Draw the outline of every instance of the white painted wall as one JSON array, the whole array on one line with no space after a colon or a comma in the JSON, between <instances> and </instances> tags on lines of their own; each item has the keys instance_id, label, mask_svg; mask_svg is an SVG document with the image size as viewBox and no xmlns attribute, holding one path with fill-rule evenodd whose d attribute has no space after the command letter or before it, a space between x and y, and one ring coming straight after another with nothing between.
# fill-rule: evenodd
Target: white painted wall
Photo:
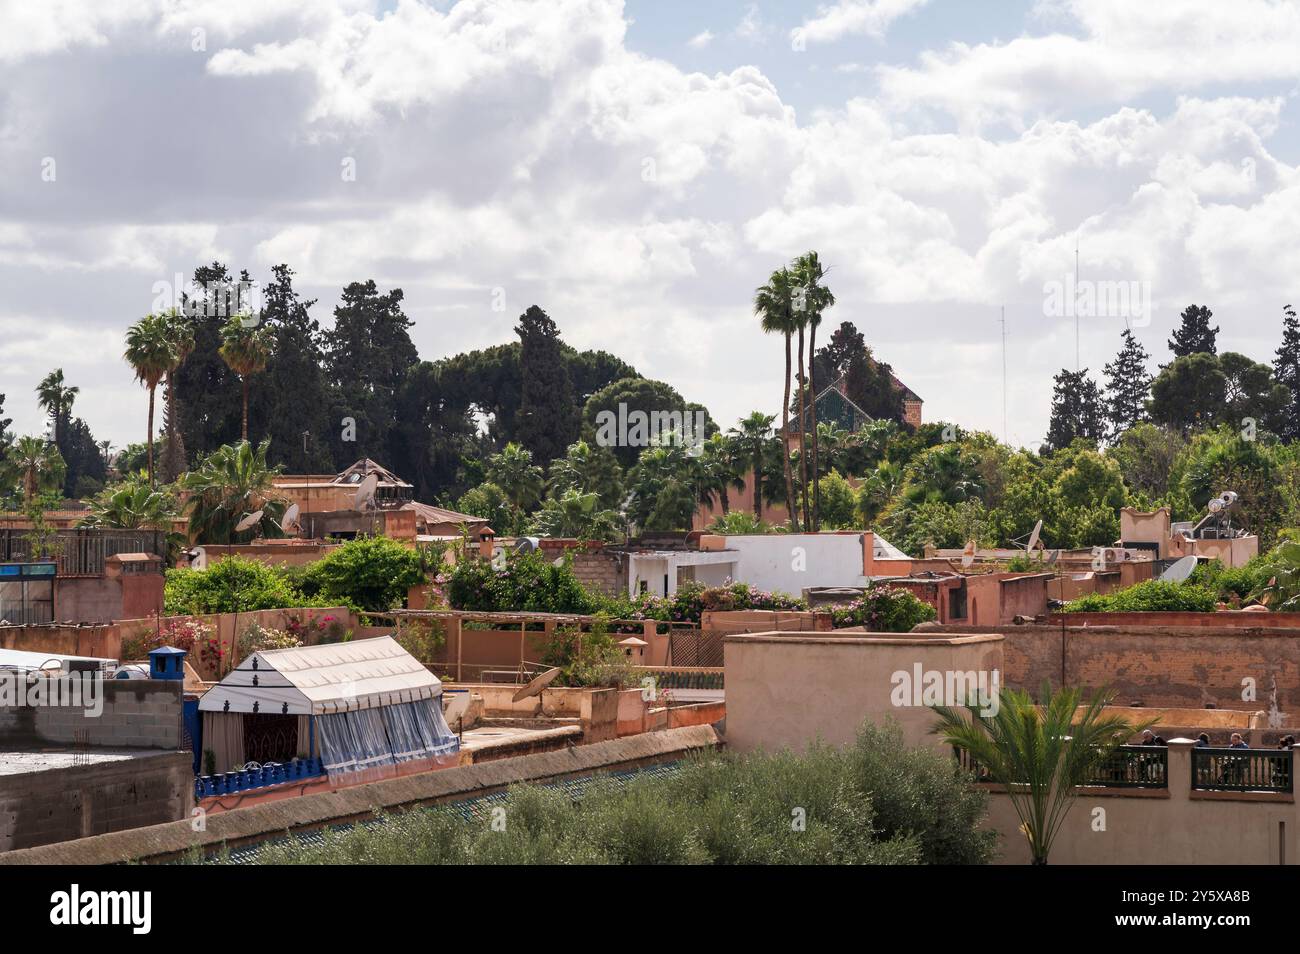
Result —
<instances>
[{"instance_id":1,"label":"white painted wall","mask_svg":"<svg viewBox=\"0 0 1300 954\"><path fill-rule=\"evenodd\" d=\"M863 546L861 534L769 534L765 535L727 535L726 548L736 551L737 563L733 579L764 590L782 592L798 596L806 586L863 586L868 582L863 573Z\"/></svg>"}]
</instances>

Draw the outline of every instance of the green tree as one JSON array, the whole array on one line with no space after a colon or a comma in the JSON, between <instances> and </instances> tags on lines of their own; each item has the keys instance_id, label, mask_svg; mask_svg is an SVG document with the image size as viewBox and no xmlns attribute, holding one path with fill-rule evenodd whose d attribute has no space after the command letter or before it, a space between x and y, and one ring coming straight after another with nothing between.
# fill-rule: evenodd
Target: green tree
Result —
<instances>
[{"instance_id":1,"label":"green tree","mask_svg":"<svg viewBox=\"0 0 1300 954\"><path fill-rule=\"evenodd\" d=\"M539 307L533 304L522 314L514 330L520 337L521 397L517 426L518 440L544 466L557 457L578 437L579 422L572 378L556 323Z\"/></svg>"},{"instance_id":2,"label":"green tree","mask_svg":"<svg viewBox=\"0 0 1300 954\"><path fill-rule=\"evenodd\" d=\"M488 481L468 490L458 500L456 508L459 512L488 520L490 527L500 536L514 535L522 528L523 514L511 501L504 491L496 484Z\"/></svg>"},{"instance_id":3,"label":"green tree","mask_svg":"<svg viewBox=\"0 0 1300 954\"><path fill-rule=\"evenodd\" d=\"M584 438L588 443L607 446L624 468L630 468L648 444L650 433L640 434L635 425L638 414L643 415L648 423L653 415L680 412L684 419L701 411L705 416L705 438L716 428L704 407L698 403L688 402L670 385L664 382L639 376L619 379L600 389L589 398L583 408ZM614 440L608 440L601 434L618 428L601 427L604 421L615 422L625 418L628 424L628 435L614 434Z\"/></svg>"},{"instance_id":4,"label":"green tree","mask_svg":"<svg viewBox=\"0 0 1300 954\"><path fill-rule=\"evenodd\" d=\"M64 425L70 419L71 409L79 391L78 387L66 385L62 368L57 368L46 375L37 386L38 405L49 415L51 423L51 436L56 446L60 444Z\"/></svg>"},{"instance_id":5,"label":"green tree","mask_svg":"<svg viewBox=\"0 0 1300 954\"><path fill-rule=\"evenodd\" d=\"M938 720L933 730L946 744L964 753L986 778L1003 787L1017 813L1035 865L1046 865L1054 838L1076 800L1076 787L1087 783L1110 754L1133 735L1152 725L1154 720L1134 725L1120 717L1105 714L1104 709L1113 701L1113 693L1101 692L1079 709L1082 699L1078 689L1062 688L1053 692L1047 684L1043 685L1041 707L1026 693L1004 688L997 699L984 706L972 699L965 707L969 717L953 707L935 707Z\"/></svg>"},{"instance_id":6,"label":"green tree","mask_svg":"<svg viewBox=\"0 0 1300 954\"><path fill-rule=\"evenodd\" d=\"M1228 382L1214 353L1195 352L1177 358L1162 369L1152 384L1149 410L1152 421L1187 433L1192 430L1211 426L1221 417L1225 405Z\"/></svg>"},{"instance_id":7,"label":"green tree","mask_svg":"<svg viewBox=\"0 0 1300 954\"><path fill-rule=\"evenodd\" d=\"M782 425L781 437L784 450L782 461L790 530L798 529L798 519L790 461L790 398L792 382L792 339L799 326L793 307L793 291L794 279L789 269L783 268L772 273L766 284L757 288L754 294L754 311L760 320L760 327L765 334L780 334L784 340L785 354L784 392L782 403Z\"/></svg>"},{"instance_id":8,"label":"green tree","mask_svg":"<svg viewBox=\"0 0 1300 954\"><path fill-rule=\"evenodd\" d=\"M267 464L269 441L264 441L255 448L245 441L235 445L223 446L204 459L181 479L179 486L187 495L185 505L189 512L189 536L197 544L228 544L248 542L257 536L280 537L284 535L280 525L286 505L274 496L273 478L280 470ZM241 531L234 529L242 520L258 511L263 514L256 525Z\"/></svg>"},{"instance_id":9,"label":"green tree","mask_svg":"<svg viewBox=\"0 0 1300 954\"><path fill-rule=\"evenodd\" d=\"M827 527L831 529L855 529L857 525L857 504L855 492L848 482L838 471L832 469L824 479L822 507L823 511L822 516Z\"/></svg>"},{"instance_id":10,"label":"green tree","mask_svg":"<svg viewBox=\"0 0 1300 954\"><path fill-rule=\"evenodd\" d=\"M711 505L715 495L724 514L730 511L730 491L745 488L744 474L745 461L739 448L729 437L721 433L715 433L705 440L697 458L698 472L697 478L703 490L702 504Z\"/></svg>"},{"instance_id":11,"label":"green tree","mask_svg":"<svg viewBox=\"0 0 1300 954\"><path fill-rule=\"evenodd\" d=\"M1180 326L1174 331L1173 336L1168 342L1168 346L1176 358L1199 353L1215 354L1218 326L1211 327L1209 323L1214 314L1208 307L1193 304L1184 309L1180 316Z\"/></svg>"},{"instance_id":12,"label":"green tree","mask_svg":"<svg viewBox=\"0 0 1300 954\"><path fill-rule=\"evenodd\" d=\"M171 523L176 514L175 501L169 493L155 489L146 482L133 479L106 489L90 502L88 515L78 524L83 527L121 529L171 529Z\"/></svg>"},{"instance_id":13,"label":"green tree","mask_svg":"<svg viewBox=\"0 0 1300 954\"><path fill-rule=\"evenodd\" d=\"M543 487L542 468L534 464L532 452L512 441L500 452L489 459L487 473L489 481L501 488L513 505L521 511L531 510L541 498Z\"/></svg>"},{"instance_id":14,"label":"green tree","mask_svg":"<svg viewBox=\"0 0 1300 954\"><path fill-rule=\"evenodd\" d=\"M736 446L738 454L746 458L752 473L753 487L753 511L755 521L761 522L761 512L763 489L763 459L765 451L773 441L772 426L775 417L758 411L753 411L727 432Z\"/></svg>"},{"instance_id":15,"label":"green tree","mask_svg":"<svg viewBox=\"0 0 1300 954\"><path fill-rule=\"evenodd\" d=\"M584 440L579 440L569 446L564 455L551 462L547 484L551 496L559 497L568 491L575 491L581 494L595 493L602 508L612 508L618 506L622 498L622 474L616 458L610 449L593 445Z\"/></svg>"},{"instance_id":16,"label":"green tree","mask_svg":"<svg viewBox=\"0 0 1300 954\"><path fill-rule=\"evenodd\" d=\"M126 347L124 358L131 365L137 380L147 388L149 394L147 436L147 470L150 484L154 484L154 419L155 397L157 387L175 363L174 345L169 327L168 319L159 314L148 314L129 327L126 334Z\"/></svg>"},{"instance_id":17,"label":"green tree","mask_svg":"<svg viewBox=\"0 0 1300 954\"><path fill-rule=\"evenodd\" d=\"M1177 458L1187 444L1185 437L1178 431L1142 421L1124 431L1117 442L1107 450L1107 455L1117 462L1125 485L1133 492L1140 495L1150 505L1162 500L1170 489L1170 478Z\"/></svg>"},{"instance_id":18,"label":"green tree","mask_svg":"<svg viewBox=\"0 0 1300 954\"><path fill-rule=\"evenodd\" d=\"M62 485L66 469L66 465L54 444L36 436L25 436L17 439L8 450L5 465L6 483L17 488L21 494L25 505L30 506L39 495L56 490Z\"/></svg>"},{"instance_id":19,"label":"green tree","mask_svg":"<svg viewBox=\"0 0 1300 954\"><path fill-rule=\"evenodd\" d=\"M1114 441L1135 425L1146 418L1146 405L1152 378L1146 367L1150 356L1127 327L1122 333L1123 344L1114 361L1105 365L1105 415L1109 426L1110 440Z\"/></svg>"},{"instance_id":20,"label":"green tree","mask_svg":"<svg viewBox=\"0 0 1300 954\"><path fill-rule=\"evenodd\" d=\"M333 604L354 606L367 611L382 611L405 605L409 589L426 581L418 553L396 541L385 537L361 537L347 542L308 568L306 578L320 600Z\"/></svg>"},{"instance_id":21,"label":"green tree","mask_svg":"<svg viewBox=\"0 0 1300 954\"><path fill-rule=\"evenodd\" d=\"M1104 436L1100 394L1096 384L1088 375L1088 368L1074 372L1064 369L1054 377L1054 391L1047 440L1047 445L1055 449L1066 447L1077 438L1082 438L1094 444L1100 442Z\"/></svg>"},{"instance_id":22,"label":"green tree","mask_svg":"<svg viewBox=\"0 0 1300 954\"><path fill-rule=\"evenodd\" d=\"M1275 354L1274 375L1276 381L1286 389L1287 395L1276 430L1283 440L1290 442L1300 439L1300 322L1294 309L1288 303L1283 310L1283 333L1281 343Z\"/></svg>"},{"instance_id":23,"label":"green tree","mask_svg":"<svg viewBox=\"0 0 1300 954\"><path fill-rule=\"evenodd\" d=\"M682 447L674 443L651 447L642 454L637 464L629 474L630 500L628 515L642 531L657 532L690 530L697 507L698 490L690 460Z\"/></svg>"},{"instance_id":24,"label":"green tree","mask_svg":"<svg viewBox=\"0 0 1300 954\"><path fill-rule=\"evenodd\" d=\"M408 333L413 324L402 311L403 292L399 287L381 295L374 280L350 283L343 290L340 304L334 308L334 326L323 335L326 376L335 393L334 421L350 418L356 427L346 432L341 425L330 432L334 461L339 462L365 457L390 461L397 456L393 442L398 426L398 397L409 370L419 362L418 352Z\"/></svg>"},{"instance_id":25,"label":"green tree","mask_svg":"<svg viewBox=\"0 0 1300 954\"><path fill-rule=\"evenodd\" d=\"M1259 428L1275 429L1291 396L1286 387L1274 379L1272 370L1268 365L1258 363L1243 355L1233 352L1225 352L1218 357L1219 365L1225 379L1225 402L1219 419L1234 427L1247 429L1252 433Z\"/></svg>"},{"instance_id":26,"label":"green tree","mask_svg":"<svg viewBox=\"0 0 1300 954\"><path fill-rule=\"evenodd\" d=\"M617 536L621 521L617 512L600 506L599 496L594 493L584 493L570 487L559 495L550 497L534 515L532 522L532 530L542 536L555 537L570 537L585 540L613 541Z\"/></svg>"},{"instance_id":27,"label":"green tree","mask_svg":"<svg viewBox=\"0 0 1300 954\"><path fill-rule=\"evenodd\" d=\"M249 378L265 370L272 354L274 338L269 329L261 321L260 316L242 312L230 316L222 329L221 357L240 380L242 391L242 414L241 439L246 443L248 439L249 393Z\"/></svg>"},{"instance_id":28,"label":"green tree","mask_svg":"<svg viewBox=\"0 0 1300 954\"><path fill-rule=\"evenodd\" d=\"M821 322L824 311L835 304L834 294L825 286L825 271L816 251L809 251L795 260L793 268L796 283L800 290L797 300L806 319L808 330L808 373L803 379L809 394L807 425L812 437L813 503L811 529L819 530L820 493L819 470L820 463L819 448L819 438L815 405L817 393L813 380L813 370L817 328Z\"/></svg>"}]
</instances>

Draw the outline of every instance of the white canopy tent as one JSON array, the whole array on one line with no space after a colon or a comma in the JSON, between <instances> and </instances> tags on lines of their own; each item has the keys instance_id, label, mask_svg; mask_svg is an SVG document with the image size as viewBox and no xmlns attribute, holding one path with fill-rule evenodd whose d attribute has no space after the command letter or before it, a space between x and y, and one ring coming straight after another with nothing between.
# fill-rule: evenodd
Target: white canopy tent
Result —
<instances>
[{"instance_id":1,"label":"white canopy tent","mask_svg":"<svg viewBox=\"0 0 1300 954\"><path fill-rule=\"evenodd\" d=\"M441 681L389 636L354 641L254 653L201 698L199 711L308 715L316 715L359 710L441 697Z\"/></svg>"}]
</instances>

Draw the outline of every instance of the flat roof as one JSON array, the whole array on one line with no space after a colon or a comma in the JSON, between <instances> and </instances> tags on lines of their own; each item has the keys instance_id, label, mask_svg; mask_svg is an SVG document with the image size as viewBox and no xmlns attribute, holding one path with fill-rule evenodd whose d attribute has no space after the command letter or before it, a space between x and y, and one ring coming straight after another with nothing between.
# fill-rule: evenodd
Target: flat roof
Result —
<instances>
[{"instance_id":1,"label":"flat roof","mask_svg":"<svg viewBox=\"0 0 1300 954\"><path fill-rule=\"evenodd\" d=\"M97 765L162 756L173 756L175 751L159 749L91 748L76 749L57 749L21 751L6 751L0 762L0 776L12 776L91 765Z\"/></svg>"}]
</instances>

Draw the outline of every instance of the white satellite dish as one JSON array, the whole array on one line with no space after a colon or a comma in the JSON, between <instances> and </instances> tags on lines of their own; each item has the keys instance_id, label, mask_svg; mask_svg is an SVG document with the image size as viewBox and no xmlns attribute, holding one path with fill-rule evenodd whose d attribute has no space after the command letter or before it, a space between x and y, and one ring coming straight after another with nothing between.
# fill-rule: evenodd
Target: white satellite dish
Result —
<instances>
[{"instance_id":1,"label":"white satellite dish","mask_svg":"<svg viewBox=\"0 0 1300 954\"><path fill-rule=\"evenodd\" d=\"M280 527L286 534L300 529L299 519L300 509L298 503L292 503L287 509L280 523Z\"/></svg>"},{"instance_id":2,"label":"white satellite dish","mask_svg":"<svg viewBox=\"0 0 1300 954\"><path fill-rule=\"evenodd\" d=\"M190 552L190 559L189 568L196 570L207 570L207 556L205 548L201 546L196 546Z\"/></svg>"},{"instance_id":3,"label":"white satellite dish","mask_svg":"<svg viewBox=\"0 0 1300 954\"><path fill-rule=\"evenodd\" d=\"M1043 523L1042 518L1036 522L1026 547L1027 552L1032 552L1039 541Z\"/></svg>"},{"instance_id":4,"label":"white satellite dish","mask_svg":"<svg viewBox=\"0 0 1300 954\"><path fill-rule=\"evenodd\" d=\"M1181 582L1187 580L1195 570L1198 562L1197 557L1191 555L1181 558L1166 568L1159 578L1161 581L1174 582Z\"/></svg>"},{"instance_id":5,"label":"white satellite dish","mask_svg":"<svg viewBox=\"0 0 1300 954\"><path fill-rule=\"evenodd\" d=\"M970 539L966 544L963 550L963 554L961 560L961 564L963 568L968 568L973 564L976 553L976 542Z\"/></svg>"},{"instance_id":6,"label":"white satellite dish","mask_svg":"<svg viewBox=\"0 0 1300 954\"><path fill-rule=\"evenodd\" d=\"M374 503L375 495L378 484L378 475L370 474L365 477L359 485L353 499L353 510L366 510Z\"/></svg>"},{"instance_id":7,"label":"white satellite dish","mask_svg":"<svg viewBox=\"0 0 1300 954\"><path fill-rule=\"evenodd\" d=\"M263 511L259 509L247 515L238 522L235 527L235 532L242 532L250 529L256 526L261 522L263 515Z\"/></svg>"}]
</instances>

